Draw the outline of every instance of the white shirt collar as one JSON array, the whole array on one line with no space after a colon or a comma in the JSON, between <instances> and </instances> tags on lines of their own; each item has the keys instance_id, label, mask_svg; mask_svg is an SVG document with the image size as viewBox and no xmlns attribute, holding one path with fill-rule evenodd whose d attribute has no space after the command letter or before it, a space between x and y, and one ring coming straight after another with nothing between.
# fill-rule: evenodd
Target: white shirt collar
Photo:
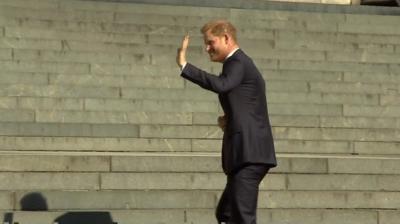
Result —
<instances>
[{"instance_id":1,"label":"white shirt collar","mask_svg":"<svg viewBox=\"0 0 400 224\"><path fill-rule=\"evenodd\" d=\"M225 60L226 60L230 57L238 50L240 49L238 47L236 48L229 53L226 57Z\"/></svg>"}]
</instances>

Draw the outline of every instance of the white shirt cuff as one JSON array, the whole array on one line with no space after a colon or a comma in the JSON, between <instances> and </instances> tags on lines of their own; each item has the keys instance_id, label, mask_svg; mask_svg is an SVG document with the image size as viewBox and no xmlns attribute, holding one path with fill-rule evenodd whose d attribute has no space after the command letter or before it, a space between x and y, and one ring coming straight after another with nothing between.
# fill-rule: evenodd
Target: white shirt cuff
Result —
<instances>
[{"instance_id":1,"label":"white shirt cuff","mask_svg":"<svg viewBox=\"0 0 400 224\"><path fill-rule=\"evenodd\" d=\"M184 69L187 64L187 62L183 64L181 68L181 71Z\"/></svg>"}]
</instances>

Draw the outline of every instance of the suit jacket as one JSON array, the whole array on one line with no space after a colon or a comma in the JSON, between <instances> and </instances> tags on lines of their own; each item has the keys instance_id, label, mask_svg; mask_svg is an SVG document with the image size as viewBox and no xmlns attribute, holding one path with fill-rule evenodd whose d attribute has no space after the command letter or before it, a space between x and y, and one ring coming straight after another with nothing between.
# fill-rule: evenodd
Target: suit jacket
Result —
<instances>
[{"instance_id":1,"label":"suit jacket","mask_svg":"<svg viewBox=\"0 0 400 224\"><path fill-rule=\"evenodd\" d=\"M222 73L218 76L203 71L188 62L182 71L181 76L206 89L217 93L227 121L223 137L222 156L222 166L225 173L229 174L248 164L264 164L269 167L273 167L277 165L273 140L268 113L265 91L265 82L252 60L243 51L239 49L223 63Z\"/></svg>"}]
</instances>

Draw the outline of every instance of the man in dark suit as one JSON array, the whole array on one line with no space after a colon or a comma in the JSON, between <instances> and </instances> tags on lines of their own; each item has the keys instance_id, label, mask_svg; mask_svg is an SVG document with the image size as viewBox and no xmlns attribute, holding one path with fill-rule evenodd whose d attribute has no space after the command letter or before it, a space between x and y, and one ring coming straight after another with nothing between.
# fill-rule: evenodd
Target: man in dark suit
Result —
<instances>
[{"instance_id":1,"label":"man in dark suit","mask_svg":"<svg viewBox=\"0 0 400 224\"><path fill-rule=\"evenodd\" d=\"M181 48L178 49L177 62L182 69L181 76L202 87L218 94L219 100L225 114L218 118L218 124L224 131L222 153L222 167L227 176L227 183L216 210L216 216L219 223L236 224L255 224L259 184L270 168L277 166L272 134L268 114L265 90L265 83L260 73L251 59L239 48L236 38L236 29L230 22L223 20L216 20L205 24L201 30L203 36L206 49L211 61L223 63L222 73L218 76L210 74L186 62L186 52L189 42L189 36L184 37Z\"/></svg>"}]
</instances>

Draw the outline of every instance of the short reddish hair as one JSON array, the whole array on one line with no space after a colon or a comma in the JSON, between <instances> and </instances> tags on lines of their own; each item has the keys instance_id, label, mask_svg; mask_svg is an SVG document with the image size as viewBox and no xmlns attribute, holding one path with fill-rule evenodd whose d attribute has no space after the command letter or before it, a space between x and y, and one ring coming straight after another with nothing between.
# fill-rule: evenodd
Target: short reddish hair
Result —
<instances>
[{"instance_id":1,"label":"short reddish hair","mask_svg":"<svg viewBox=\"0 0 400 224\"><path fill-rule=\"evenodd\" d=\"M225 20L214 20L207 23L201 28L201 32L203 35L207 32L209 31L215 36L221 36L225 34L226 34L230 35L235 42L237 42L236 31L236 29L229 21Z\"/></svg>"}]
</instances>

